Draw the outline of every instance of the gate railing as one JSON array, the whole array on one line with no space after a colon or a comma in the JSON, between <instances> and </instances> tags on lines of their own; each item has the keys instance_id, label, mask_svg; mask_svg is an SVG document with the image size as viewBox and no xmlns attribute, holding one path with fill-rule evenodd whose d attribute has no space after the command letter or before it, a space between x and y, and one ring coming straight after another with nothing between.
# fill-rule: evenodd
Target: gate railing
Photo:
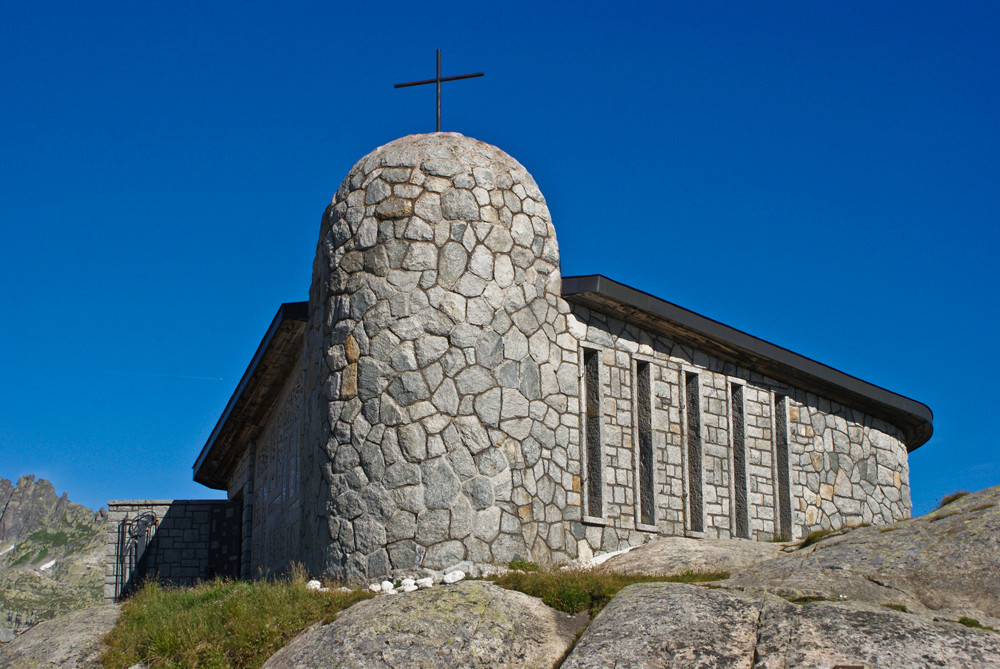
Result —
<instances>
[{"instance_id":1,"label":"gate railing","mask_svg":"<svg viewBox=\"0 0 1000 669\"><path fill-rule=\"evenodd\" d=\"M115 559L115 601L121 600L136 585L134 577L137 565L154 534L157 523L157 516L151 511L144 511L132 518L126 517L119 523Z\"/></svg>"}]
</instances>

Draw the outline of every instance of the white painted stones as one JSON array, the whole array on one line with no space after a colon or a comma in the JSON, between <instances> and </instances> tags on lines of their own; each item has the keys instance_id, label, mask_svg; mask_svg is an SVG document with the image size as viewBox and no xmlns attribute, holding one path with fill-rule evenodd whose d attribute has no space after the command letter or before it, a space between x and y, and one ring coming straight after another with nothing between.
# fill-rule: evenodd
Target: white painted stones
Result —
<instances>
[{"instance_id":1,"label":"white painted stones","mask_svg":"<svg viewBox=\"0 0 1000 669\"><path fill-rule=\"evenodd\" d=\"M453 584L465 579L465 573L459 570L455 570L444 575L443 582L447 584Z\"/></svg>"}]
</instances>

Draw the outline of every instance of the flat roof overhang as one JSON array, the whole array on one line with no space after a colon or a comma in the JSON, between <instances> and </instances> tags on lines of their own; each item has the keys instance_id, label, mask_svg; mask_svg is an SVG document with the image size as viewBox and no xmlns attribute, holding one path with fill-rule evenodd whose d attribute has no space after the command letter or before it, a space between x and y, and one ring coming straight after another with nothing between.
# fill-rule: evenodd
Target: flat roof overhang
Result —
<instances>
[{"instance_id":1,"label":"flat roof overhang","mask_svg":"<svg viewBox=\"0 0 1000 669\"><path fill-rule=\"evenodd\" d=\"M563 277L562 292L564 299L639 326L728 361L882 419L897 427L903 432L908 451L914 450L931 438L933 414L926 405L890 391L691 311L600 275Z\"/></svg>"},{"instance_id":2,"label":"flat roof overhang","mask_svg":"<svg viewBox=\"0 0 1000 669\"><path fill-rule=\"evenodd\" d=\"M244 447L256 438L264 426L301 350L308 314L308 301L281 304L257 350L194 465L194 480L211 488L225 489Z\"/></svg>"}]
</instances>

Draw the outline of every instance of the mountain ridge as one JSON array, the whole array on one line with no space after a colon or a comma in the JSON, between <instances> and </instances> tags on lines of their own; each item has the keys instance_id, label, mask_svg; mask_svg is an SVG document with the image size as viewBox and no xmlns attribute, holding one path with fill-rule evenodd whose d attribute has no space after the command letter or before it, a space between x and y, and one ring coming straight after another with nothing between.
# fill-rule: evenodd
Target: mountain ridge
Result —
<instances>
[{"instance_id":1,"label":"mountain ridge","mask_svg":"<svg viewBox=\"0 0 1000 669\"><path fill-rule=\"evenodd\" d=\"M54 486L48 480L29 474L18 477L16 484L0 477L0 628L21 629L59 614L99 603L102 596L106 514L104 507L95 511L69 500L67 493L57 495Z\"/></svg>"}]
</instances>

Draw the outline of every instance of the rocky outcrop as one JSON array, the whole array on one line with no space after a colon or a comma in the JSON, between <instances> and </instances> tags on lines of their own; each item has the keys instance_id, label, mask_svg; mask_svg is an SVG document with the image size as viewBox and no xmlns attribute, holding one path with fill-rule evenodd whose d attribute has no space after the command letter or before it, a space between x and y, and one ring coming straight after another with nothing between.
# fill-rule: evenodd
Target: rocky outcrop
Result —
<instances>
[{"instance_id":1,"label":"rocky outcrop","mask_svg":"<svg viewBox=\"0 0 1000 669\"><path fill-rule=\"evenodd\" d=\"M753 596L728 590L669 583L635 584L621 591L593 621L561 668L566 669L601 667L653 668L776 669L785 667L827 669L834 666L911 668L938 667L1000 667L1000 634L956 624L910 615L870 604L819 602L796 605L772 595Z\"/></svg>"},{"instance_id":2,"label":"rocky outcrop","mask_svg":"<svg viewBox=\"0 0 1000 669\"><path fill-rule=\"evenodd\" d=\"M39 530L55 528L67 519L74 523L102 524L101 515L68 500L67 495L57 496L51 483L44 479L36 479L32 474L19 477L16 485L5 479L0 479L0 547L4 547Z\"/></svg>"},{"instance_id":3,"label":"rocky outcrop","mask_svg":"<svg viewBox=\"0 0 1000 669\"><path fill-rule=\"evenodd\" d=\"M0 479L0 629L17 629L64 612L98 603L101 597L104 552L103 535L106 513L93 511L68 499L66 494L57 496L51 482L28 475L19 478L16 485L5 479Z\"/></svg>"},{"instance_id":4,"label":"rocky outcrop","mask_svg":"<svg viewBox=\"0 0 1000 669\"><path fill-rule=\"evenodd\" d=\"M114 627L120 612L118 605L110 604L80 610L60 616L52 620L41 622L19 636L11 643L3 646L0 652L0 669L43 668L78 669L100 668L101 639Z\"/></svg>"},{"instance_id":5,"label":"rocky outcrop","mask_svg":"<svg viewBox=\"0 0 1000 669\"><path fill-rule=\"evenodd\" d=\"M598 568L602 571L648 575L671 576L687 572L724 572L735 573L762 562L782 555L783 544L742 540L697 539L685 537L669 537L653 541L607 560Z\"/></svg>"},{"instance_id":6,"label":"rocky outcrop","mask_svg":"<svg viewBox=\"0 0 1000 669\"><path fill-rule=\"evenodd\" d=\"M629 666L831 667L835 665L911 667L942 666L1000 666L1000 634L974 625L1000 629L1000 486L962 497L925 516L884 526L861 527L805 547L737 541L699 541L681 538L661 539L607 561L601 569L646 574L675 574L686 570L731 571L731 577L707 588L666 584L641 584L622 590L586 631L564 667L602 666L607 658L622 657ZM757 641L748 643L747 624L757 619ZM620 623L625 619L631 626L626 632Z\"/></svg>"},{"instance_id":7,"label":"rocky outcrop","mask_svg":"<svg viewBox=\"0 0 1000 669\"><path fill-rule=\"evenodd\" d=\"M790 600L818 599L859 601L900 606L929 613L946 612L995 619L1000 617L1000 485L963 497L927 515L887 525L858 528L805 547L731 540L698 540L676 537L655 541L605 562L600 569L625 573L674 574L686 571L730 571L731 577L720 584L723 588L754 593L769 592Z\"/></svg>"},{"instance_id":8,"label":"rocky outcrop","mask_svg":"<svg viewBox=\"0 0 1000 669\"><path fill-rule=\"evenodd\" d=\"M1000 485L961 498L927 515L881 527L873 526L856 529L841 536L825 539L805 549L795 550L736 573L725 583L725 587L751 591L766 591L791 599L818 598L902 605L913 611L922 611L942 616L948 611L977 618L1000 618Z\"/></svg>"},{"instance_id":9,"label":"rocky outcrop","mask_svg":"<svg viewBox=\"0 0 1000 669\"><path fill-rule=\"evenodd\" d=\"M354 605L332 623L307 629L267 662L266 667L352 666L356 667L523 666L580 668L601 667L738 667L754 669L856 667L1000 667L1000 519L1000 486L969 495L926 516L888 526L860 528L807 547L673 538L661 540L608 560L601 569L666 574L687 571L732 571L732 578L709 584L639 583L622 590L572 644L587 619L555 612L537 599L477 580L377 598ZM13 664L5 648L0 666L82 666L86 664L39 665ZM7 647L16 649L44 626L39 625ZM107 629L91 629L87 653Z\"/></svg>"},{"instance_id":10,"label":"rocky outcrop","mask_svg":"<svg viewBox=\"0 0 1000 669\"><path fill-rule=\"evenodd\" d=\"M399 667L552 667L558 664L587 620L586 614L571 616L553 610L535 598L483 582L467 582L404 594L382 596L356 604L328 625L314 627L302 633L266 662L264 668L304 668L320 666L368 668Z\"/></svg>"}]
</instances>

